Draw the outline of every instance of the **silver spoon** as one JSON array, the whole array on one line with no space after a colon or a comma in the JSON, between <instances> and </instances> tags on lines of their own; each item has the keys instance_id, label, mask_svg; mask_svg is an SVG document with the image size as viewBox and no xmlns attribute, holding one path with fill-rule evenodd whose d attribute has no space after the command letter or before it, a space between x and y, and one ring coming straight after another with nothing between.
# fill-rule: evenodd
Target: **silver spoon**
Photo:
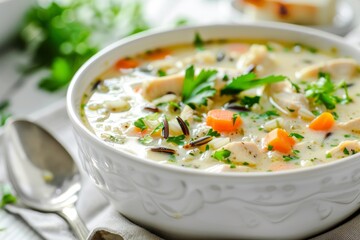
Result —
<instances>
[{"instance_id":1,"label":"silver spoon","mask_svg":"<svg viewBox=\"0 0 360 240\"><path fill-rule=\"evenodd\" d=\"M4 139L6 166L10 181L18 197L23 204L33 209L44 212L53 212L58 214L68 222L74 233L80 240L86 239L88 234L88 230L76 211L75 204L78 198L78 193L81 187L81 181L79 172L77 167L71 156L64 148L54 137L41 127L27 120L12 120L5 126Z\"/></svg>"}]
</instances>

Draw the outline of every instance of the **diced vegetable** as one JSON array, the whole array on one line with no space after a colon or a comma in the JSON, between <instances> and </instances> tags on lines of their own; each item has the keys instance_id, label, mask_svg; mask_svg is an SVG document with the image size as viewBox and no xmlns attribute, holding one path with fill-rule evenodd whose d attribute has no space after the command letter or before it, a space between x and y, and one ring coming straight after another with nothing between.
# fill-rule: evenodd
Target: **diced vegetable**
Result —
<instances>
[{"instance_id":1,"label":"diced vegetable","mask_svg":"<svg viewBox=\"0 0 360 240\"><path fill-rule=\"evenodd\" d=\"M269 149L274 150L287 154L291 152L292 148L295 144L295 140L291 137L289 135L285 130L280 128L276 128L267 134L264 140L264 142L266 149L271 150Z\"/></svg>"},{"instance_id":2,"label":"diced vegetable","mask_svg":"<svg viewBox=\"0 0 360 240\"><path fill-rule=\"evenodd\" d=\"M139 64L140 64L138 60L131 58L125 58L118 60L115 65L116 68L119 69L126 69L135 68L139 66Z\"/></svg>"},{"instance_id":3,"label":"diced vegetable","mask_svg":"<svg viewBox=\"0 0 360 240\"><path fill-rule=\"evenodd\" d=\"M163 59L171 54L171 51L168 49L154 49L156 50L146 52L146 54L145 58L149 60L159 60Z\"/></svg>"},{"instance_id":4,"label":"diced vegetable","mask_svg":"<svg viewBox=\"0 0 360 240\"><path fill-rule=\"evenodd\" d=\"M334 117L331 113L327 112L324 112L316 118L309 124L309 128L313 130L320 131L328 131L335 125L335 121Z\"/></svg>"},{"instance_id":5,"label":"diced vegetable","mask_svg":"<svg viewBox=\"0 0 360 240\"><path fill-rule=\"evenodd\" d=\"M214 109L208 112L206 121L207 125L212 127L215 131L224 132L229 132L234 131L239 128L239 127L242 123L242 120L238 114L234 115L235 113L231 111L227 110L219 109Z\"/></svg>"}]
</instances>

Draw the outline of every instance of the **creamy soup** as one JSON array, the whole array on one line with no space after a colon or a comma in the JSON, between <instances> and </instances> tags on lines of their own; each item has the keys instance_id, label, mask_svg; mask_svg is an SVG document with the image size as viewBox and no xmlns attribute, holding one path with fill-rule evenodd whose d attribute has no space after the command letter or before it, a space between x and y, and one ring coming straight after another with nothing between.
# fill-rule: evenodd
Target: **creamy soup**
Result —
<instances>
[{"instance_id":1,"label":"creamy soup","mask_svg":"<svg viewBox=\"0 0 360 240\"><path fill-rule=\"evenodd\" d=\"M297 43L283 43L268 41L259 41L249 42L224 40L203 42L197 33L193 44L151 49L138 55L121 58L118 62L95 80L84 95L80 111L84 122L95 135L113 147L140 157L150 159L162 164L168 164L214 172L277 171L312 166L338 160L360 152L360 111L358 107L360 103L360 76L358 63L350 58L337 56L336 49L332 49L327 52Z\"/></svg>"}]
</instances>

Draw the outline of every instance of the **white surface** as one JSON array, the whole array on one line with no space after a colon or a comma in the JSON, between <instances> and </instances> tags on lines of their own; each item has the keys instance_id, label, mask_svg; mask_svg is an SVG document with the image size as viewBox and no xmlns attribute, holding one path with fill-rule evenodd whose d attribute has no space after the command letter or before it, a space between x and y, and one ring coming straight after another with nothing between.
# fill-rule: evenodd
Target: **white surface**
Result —
<instances>
[{"instance_id":1,"label":"white surface","mask_svg":"<svg viewBox=\"0 0 360 240\"><path fill-rule=\"evenodd\" d=\"M178 29L164 32L145 33L116 43L100 52L86 63L75 76L69 88L67 99L68 112L77 137L82 165L84 169L117 210L133 221L168 236L211 239L229 238L260 239L266 238L279 239L304 239L325 230L343 220L359 208L360 192L360 168L359 155L354 155L346 159L308 168L282 172L228 173L213 173L187 168L182 168L157 163L111 147L98 138L83 125L79 112L82 95L96 76L103 72L119 58L161 46L192 42L195 32L199 32L204 40L224 38L229 39L270 39L288 42L300 42L325 51L336 47L340 56L349 56L360 62L360 50L346 43L342 38L309 28L286 24L262 23L263 24L219 25Z\"/></svg>"}]
</instances>

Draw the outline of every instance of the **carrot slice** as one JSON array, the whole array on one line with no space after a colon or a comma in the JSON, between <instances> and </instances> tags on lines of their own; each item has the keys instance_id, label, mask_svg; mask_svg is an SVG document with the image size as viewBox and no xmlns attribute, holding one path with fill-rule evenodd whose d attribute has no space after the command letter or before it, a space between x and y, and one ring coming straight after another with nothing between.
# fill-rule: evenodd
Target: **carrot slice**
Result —
<instances>
[{"instance_id":1,"label":"carrot slice","mask_svg":"<svg viewBox=\"0 0 360 240\"><path fill-rule=\"evenodd\" d=\"M242 124L242 120L239 115L233 112L228 110L218 109L213 109L208 112L206 122L207 125L212 127L215 131L224 132L228 132L235 131Z\"/></svg>"},{"instance_id":2,"label":"carrot slice","mask_svg":"<svg viewBox=\"0 0 360 240\"><path fill-rule=\"evenodd\" d=\"M289 135L284 129L276 128L267 134L264 140L265 147L269 150L274 150L287 154L291 152L293 146L295 145L296 141L291 137Z\"/></svg>"},{"instance_id":3,"label":"carrot slice","mask_svg":"<svg viewBox=\"0 0 360 240\"><path fill-rule=\"evenodd\" d=\"M327 112L325 112L321 114L316 118L309 124L309 128L313 130L320 131L328 131L335 125L335 121L334 117L331 113Z\"/></svg>"},{"instance_id":4,"label":"carrot slice","mask_svg":"<svg viewBox=\"0 0 360 240\"><path fill-rule=\"evenodd\" d=\"M125 69L136 68L140 64L138 60L131 58L125 58L118 60L115 65L116 68L119 69Z\"/></svg>"},{"instance_id":5,"label":"carrot slice","mask_svg":"<svg viewBox=\"0 0 360 240\"><path fill-rule=\"evenodd\" d=\"M147 52L145 58L151 60L158 60L163 59L167 56L171 54L171 51L168 49L155 49L155 50Z\"/></svg>"}]
</instances>

